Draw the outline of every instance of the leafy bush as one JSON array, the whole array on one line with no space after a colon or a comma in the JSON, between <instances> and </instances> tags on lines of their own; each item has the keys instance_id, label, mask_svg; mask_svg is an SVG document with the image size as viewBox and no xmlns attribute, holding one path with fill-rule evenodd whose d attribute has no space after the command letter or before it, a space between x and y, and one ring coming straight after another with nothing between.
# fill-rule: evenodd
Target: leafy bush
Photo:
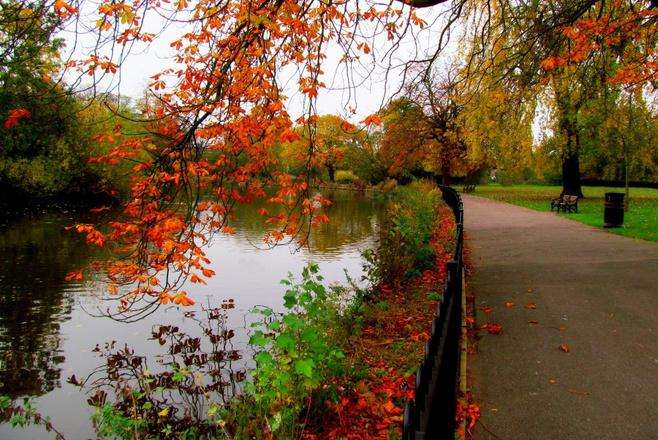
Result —
<instances>
[{"instance_id":1,"label":"leafy bush","mask_svg":"<svg viewBox=\"0 0 658 440\"><path fill-rule=\"evenodd\" d=\"M302 280L297 284L291 274L281 282L287 289L284 296L285 313L277 314L268 308L262 307L256 310L261 320L251 325L258 329L250 337L250 344L261 350L255 355L256 367L253 373L253 381L244 387L255 407L253 411L244 413L244 407L239 413L252 419L256 416L265 421L264 425L278 438L296 438L295 432L302 428L296 425L314 393L332 377L342 373L344 355L336 341L341 339L336 334L341 327L338 323L340 316L338 303L322 284L322 279L317 264L310 264L302 270ZM238 436L254 433L236 432ZM240 430L243 423L237 423Z\"/></svg>"},{"instance_id":2,"label":"leafy bush","mask_svg":"<svg viewBox=\"0 0 658 440\"><path fill-rule=\"evenodd\" d=\"M369 277L380 282L392 283L403 278L420 274L423 270L432 268L435 258L435 251L430 242L436 217L437 204L439 200L440 194L436 187L426 182L416 182L410 185L396 188L389 203L380 232L380 247L375 251L365 252L363 256L368 266L366 270Z\"/></svg>"},{"instance_id":3,"label":"leafy bush","mask_svg":"<svg viewBox=\"0 0 658 440\"><path fill-rule=\"evenodd\" d=\"M335 176L335 181L338 183L353 183L359 180L359 177L356 175L350 170L337 170Z\"/></svg>"}]
</instances>

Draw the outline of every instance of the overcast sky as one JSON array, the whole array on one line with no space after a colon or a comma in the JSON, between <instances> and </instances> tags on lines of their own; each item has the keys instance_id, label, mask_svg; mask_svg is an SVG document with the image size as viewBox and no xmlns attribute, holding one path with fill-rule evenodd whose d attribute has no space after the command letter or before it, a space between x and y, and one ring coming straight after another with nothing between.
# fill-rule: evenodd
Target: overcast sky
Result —
<instances>
[{"instance_id":1,"label":"overcast sky","mask_svg":"<svg viewBox=\"0 0 658 440\"><path fill-rule=\"evenodd\" d=\"M339 68L339 61L342 54L337 46L328 46L326 53L325 74L323 80L329 88L320 92L317 103L319 114L332 113L348 117L353 109L355 113L350 119L356 122L377 111L390 96L399 89L401 82L401 69L386 69L381 65L381 54L390 47L390 42L383 39L375 44L373 54L379 62L375 62L367 56L362 58L363 66L354 70L360 83L357 87L349 87L344 74L344 69ZM130 55L125 58L117 75L107 76L99 81L98 92L109 91L134 98L142 97L151 76L173 65L171 58L173 53L170 43L189 30L182 25L171 25L150 44L141 44L133 48ZM447 6L440 5L419 11L418 15L429 24L425 29L406 36L401 43L394 60L400 62L419 58L435 48L439 38L439 33L445 25L444 14ZM95 39L89 34L80 35L81 23L76 30L73 24L61 34L67 44L67 49L74 59L81 59L90 54L95 44ZM297 84L295 72L281 72L284 80L284 93L289 97L287 107L293 118L301 114L303 97L296 91ZM162 20L152 17L145 22L145 32L158 32L162 27ZM88 1L83 3L81 16L90 18L93 27L93 11L98 4ZM454 52L457 41L452 41L445 53L447 57ZM91 77L83 77L81 85L88 86L92 83ZM70 82L74 76L69 74L67 78Z\"/></svg>"}]
</instances>

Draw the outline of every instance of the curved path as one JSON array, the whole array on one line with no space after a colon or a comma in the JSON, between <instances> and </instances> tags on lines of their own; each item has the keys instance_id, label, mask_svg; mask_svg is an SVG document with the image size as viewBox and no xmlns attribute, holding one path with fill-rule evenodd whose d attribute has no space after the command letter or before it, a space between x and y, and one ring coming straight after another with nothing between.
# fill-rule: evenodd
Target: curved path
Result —
<instances>
[{"instance_id":1,"label":"curved path","mask_svg":"<svg viewBox=\"0 0 658 440\"><path fill-rule=\"evenodd\" d=\"M481 420L476 429L476 439L597 439L658 439L658 244L614 235L558 216L471 196L464 196L466 243L471 250L473 273L468 280L470 292L475 295L476 321L479 326L491 321L503 326L502 334L494 335L482 330L476 344L477 351L469 360L470 385L476 402L481 406ZM559 349L563 343L568 352Z\"/></svg>"}]
</instances>

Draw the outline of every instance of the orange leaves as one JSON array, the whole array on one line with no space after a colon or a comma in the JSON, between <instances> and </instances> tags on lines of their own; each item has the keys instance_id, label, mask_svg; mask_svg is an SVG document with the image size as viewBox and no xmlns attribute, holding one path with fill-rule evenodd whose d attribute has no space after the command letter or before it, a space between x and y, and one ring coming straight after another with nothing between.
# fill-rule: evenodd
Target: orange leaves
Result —
<instances>
[{"instance_id":1,"label":"orange leaves","mask_svg":"<svg viewBox=\"0 0 658 440\"><path fill-rule=\"evenodd\" d=\"M186 293L182 292L174 296L173 301L175 304L183 306L190 306L195 304L195 301L188 297Z\"/></svg>"},{"instance_id":2,"label":"orange leaves","mask_svg":"<svg viewBox=\"0 0 658 440\"><path fill-rule=\"evenodd\" d=\"M498 335L502 333L503 329L501 325L496 323L487 323L482 326L482 329L486 330L489 334L496 335Z\"/></svg>"},{"instance_id":3,"label":"orange leaves","mask_svg":"<svg viewBox=\"0 0 658 440\"><path fill-rule=\"evenodd\" d=\"M338 403L327 402L330 413L325 415L321 428L322 435L305 434L305 439L330 439L345 438L354 439L389 438L389 433L394 429L399 430L402 420L403 409L395 403L410 397L408 391L411 387L407 378L401 376L399 372L392 368L386 369L379 365L370 366L371 373L368 378L356 384L356 389L342 397Z\"/></svg>"},{"instance_id":4,"label":"orange leaves","mask_svg":"<svg viewBox=\"0 0 658 440\"><path fill-rule=\"evenodd\" d=\"M359 49L365 53L365 54L369 54L371 51L370 47L366 42L362 42L357 44L357 49Z\"/></svg>"},{"instance_id":5,"label":"orange leaves","mask_svg":"<svg viewBox=\"0 0 658 440\"><path fill-rule=\"evenodd\" d=\"M10 110L7 118L4 122L4 126L6 129L10 129L17 125L21 119L27 118L31 116L31 112L28 110L23 108L14 109Z\"/></svg>"},{"instance_id":6,"label":"orange leaves","mask_svg":"<svg viewBox=\"0 0 658 440\"><path fill-rule=\"evenodd\" d=\"M569 51L547 59L542 64L542 68L547 71L570 64L576 65L582 63L592 56L602 53L606 50L614 54L619 60L619 65L615 73L609 80L612 84L637 85L654 80L658 77L658 65L655 61L656 51L640 49L648 41L654 40L658 34L657 26L645 25L646 20L654 20L658 15L658 10L646 10L642 8L632 9L621 7L614 7L594 18L581 18L572 25L564 28L563 33L571 42Z\"/></svg>"},{"instance_id":7,"label":"orange leaves","mask_svg":"<svg viewBox=\"0 0 658 440\"><path fill-rule=\"evenodd\" d=\"M369 126L377 125L378 126L382 124L382 122L380 116L376 114L373 114L366 117L366 118L361 121L364 125Z\"/></svg>"},{"instance_id":8,"label":"orange leaves","mask_svg":"<svg viewBox=\"0 0 658 440\"><path fill-rule=\"evenodd\" d=\"M559 345L559 350L565 353L569 353L570 352L570 348L568 344L564 343Z\"/></svg>"},{"instance_id":9,"label":"orange leaves","mask_svg":"<svg viewBox=\"0 0 658 440\"><path fill-rule=\"evenodd\" d=\"M171 303L185 307L194 305L195 301L188 297L186 292L180 292L174 295L166 293L161 293L159 296L159 302L164 305Z\"/></svg>"},{"instance_id":10,"label":"orange leaves","mask_svg":"<svg viewBox=\"0 0 658 440\"><path fill-rule=\"evenodd\" d=\"M567 59L559 57L553 56L547 58L541 62L540 67L546 71L551 71L561 67L565 67L567 63Z\"/></svg>"},{"instance_id":11,"label":"orange leaves","mask_svg":"<svg viewBox=\"0 0 658 440\"><path fill-rule=\"evenodd\" d=\"M89 224L76 224L75 229L78 233L85 234L87 242L98 246L102 248L105 244L106 239L104 235L100 232L93 226Z\"/></svg>"},{"instance_id":12,"label":"orange leaves","mask_svg":"<svg viewBox=\"0 0 658 440\"><path fill-rule=\"evenodd\" d=\"M481 411L480 407L476 404L464 402L461 400L457 402L456 419L459 424L464 420L466 425L466 430L470 433L479 419L481 415ZM466 438L465 433L458 433L462 438Z\"/></svg>"},{"instance_id":13,"label":"orange leaves","mask_svg":"<svg viewBox=\"0 0 658 440\"><path fill-rule=\"evenodd\" d=\"M62 18L67 18L77 13L78 9L72 6L68 3L63 0L55 0L53 7L57 15Z\"/></svg>"},{"instance_id":14,"label":"orange leaves","mask_svg":"<svg viewBox=\"0 0 658 440\"><path fill-rule=\"evenodd\" d=\"M190 276L190 280L192 283L201 284L206 284L206 282L201 278L195 274L193 274Z\"/></svg>"},{"instance_id":15,"label":"orange leaves","mask_svg":"<svg viewBox=\"0 0 658 440\"><path fill-rule=\"evenodd\" d=\"M83 275L81 271L72 271L74 272L70 272L65 276L64 280L67 281L83 281Z\"/></svg>"}]
</instances>

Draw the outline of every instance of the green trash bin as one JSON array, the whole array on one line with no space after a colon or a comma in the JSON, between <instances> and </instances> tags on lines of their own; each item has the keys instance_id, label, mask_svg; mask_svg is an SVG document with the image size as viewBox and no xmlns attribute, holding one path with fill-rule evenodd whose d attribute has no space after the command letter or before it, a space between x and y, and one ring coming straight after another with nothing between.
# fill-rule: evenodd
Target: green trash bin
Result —
<instances>
[{"instance_id":1,"label":"green trash bin","mask_svg":"<svg viewBox=\"0 0 658 440\"><path fill-rule=\"evenodd\" d=\"M605 193L604 218L604 227L609 228L622 226L624 219L624 200L625 194L623 193L607 192L609 193Z\"/></svg>"}]
</instances>

